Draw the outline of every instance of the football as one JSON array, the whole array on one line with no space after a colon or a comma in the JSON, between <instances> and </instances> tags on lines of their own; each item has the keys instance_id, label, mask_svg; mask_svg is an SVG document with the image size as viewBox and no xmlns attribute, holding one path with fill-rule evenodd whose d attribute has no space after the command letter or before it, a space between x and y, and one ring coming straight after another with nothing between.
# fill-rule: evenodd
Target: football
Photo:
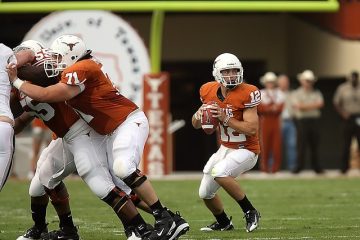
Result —
<instances>
[{"instance_id":1,"label":"football","mask_svg":"<svg viewBox=\"0 0 360 240\"><path fill-rule=\"evenodd\" d=\"M219 122L218 118L214 117L213 118L213 113L211 113L211 108L210 106L206 106L203 111L202 113L201 120L201 124L202 128L206 134L210 134L214 133L219 124Z\"/></svg>"}]
</instances>

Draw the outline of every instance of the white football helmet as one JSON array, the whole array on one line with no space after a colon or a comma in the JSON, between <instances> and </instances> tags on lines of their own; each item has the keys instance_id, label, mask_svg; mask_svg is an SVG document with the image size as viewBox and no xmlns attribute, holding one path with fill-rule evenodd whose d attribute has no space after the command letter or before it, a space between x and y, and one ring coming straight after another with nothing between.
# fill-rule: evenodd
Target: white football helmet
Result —
<instances>
[{"instance_id":1,"label":"white football helmet","mask_svg":"<svg viewBox=\"0 0 360 240\"><path fill-rule=\"evenodd\" d=\"M45 71L48 77L52 77L56 76L66 68L69 67L78 61L82 57L87 54L87 49L85 44L83 40L78 37L74 35L63 35L55 39L50 48L49 53L51 56L52 60L45 62Z\"/></svg>"},{"instance_id":2,"label":"white football helmet","mask_svg":"<svg viewBox=\"0 0 360 240\"><path fill-rule=\"evenodd\" d=\"M16 53L22 50L26 50L28 49L32 50L35 54L39 52L43 49L45 48L39 41L33 40L26 40L12 50Z\"/></svg>"},{"instance_id":3,"label":"white football helmet","mask_svg":"<svg viewBox=\"0 0 360 240\"><path fill-rule=\"evenodd\" d=\"M216 81L217 81L222 84L225 88L231 89L235 87L243 82L243 68L241 63L238 58L234 55L229 53L223 53L216 58L213 65L213 71L212 73ZM237 75L227 76L225 80L222 71L227 69L238 69Z\"/></svg>"}]
</instances>

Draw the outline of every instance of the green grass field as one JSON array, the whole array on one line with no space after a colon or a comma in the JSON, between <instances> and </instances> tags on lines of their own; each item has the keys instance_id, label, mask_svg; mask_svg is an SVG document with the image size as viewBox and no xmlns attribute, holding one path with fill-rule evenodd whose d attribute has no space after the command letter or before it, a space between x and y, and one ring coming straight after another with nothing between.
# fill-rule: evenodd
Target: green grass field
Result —
<instances>
[{"instance_id":1,"label":"green grass field","mask_svg":"<svg viewBox=\"0 0 360 240\"><path fill-rule=\"evenodd\" d=\"M172 181L152 181L163 203L174 210L179 210L188 221L192 230L179 239L210 239L214 240L225 239L254 239L258 240L297 239L360 239L360 187L359 178L337 178L333 179L317 178L314 179L277 179L241 180L242 185L250 199L262 215L260 228L252 233L245 233L243 215L237 204L222 191L219 192L225 202L225 209L229 215L233 216L233 220L236 230L228 232L221 232L201 233L199 228L212 222L213 218L198 197L198 191L199 181L194 180ZM79 180L66 180L71 197L70 198L75 223L79 226L79 231L83 240L98 240L125 239L121 225L110 208L92 194L84 183ZM28 188L28 183L10 180L0 194L0 240L13 240L32 225L29 203ZM49 205L48 217L49 227L53 231L58 225L57 217L51 205ZM153 219L147 213L141 213L149 222L153 223Z\"/></svg>"}]
</instances>

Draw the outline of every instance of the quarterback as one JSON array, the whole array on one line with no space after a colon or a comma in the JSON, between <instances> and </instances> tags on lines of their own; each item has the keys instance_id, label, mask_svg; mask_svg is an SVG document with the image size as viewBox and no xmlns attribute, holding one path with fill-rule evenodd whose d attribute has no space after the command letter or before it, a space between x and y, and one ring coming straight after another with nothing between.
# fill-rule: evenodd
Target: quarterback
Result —
<instances>
[{"instance_id":1,"label":"quarterback","mask_svg":"<svg viewBox=\"0 0 360 240\"><path fill-rule=\"evenodd\" d=\"M203 104L192 117L192 124L195 129L201 129L201 119L204 108L211 108L212 116L219 119L218 131L220 146L217 152L212 155L206 164L203 170L203 176L199 190L199 195L216 219L214 223L200 229L203 231L224 231L233 229L232 217L228 217L224 210L223 205L217 191L221 187L239 204L245 216L246 222L246 231L250 232L256 229L258 226L260 215L248 199L245 194L236 181L236 177L254 167L257 161L260 150L258 135L258 123L257 106L261 100L261 95L259 90L254 86L243 82L243 68L239 60L235 55L228 53L223 53L216 58L213 65L213 75L216 81L208 82L201 86L200 91L200 98Z\"/></svg>"}]
</instances>

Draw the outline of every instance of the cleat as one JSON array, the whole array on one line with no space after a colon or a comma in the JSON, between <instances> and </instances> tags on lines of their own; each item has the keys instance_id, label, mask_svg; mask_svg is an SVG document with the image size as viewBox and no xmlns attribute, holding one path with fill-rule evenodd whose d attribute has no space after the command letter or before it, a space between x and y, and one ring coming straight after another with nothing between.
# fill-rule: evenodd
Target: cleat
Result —
<instances>
[{"instance_id":1,"label":"cleat","mask_svg":"<svg viewBox=\"0 0 360 240\"><path fill-rule=\"evenodd\" d=\"M182 218L180 214L177 210L175 213L175 214L168 209L167 210L168 212L173 219L176 225L174 230L169 236L169 240L175 240L179 238L182 235L186 234L190 229L189 225L183 217Z\"/></svg>"},{"instance_id":2,"label":"cleat","mask_svg":"<svg viewBox=\"0 0 360 240\"><path fill-rule=\"evenodd\" d=\"M125 234L128 240L141 240L146 238L146 236L150 235L153 230L153 227L149 224L142 224L134 228L133 226L126 228L125 230Z\"/></svg>"},{"instance_id":3,"label":"cleat","mask_svg":"<svg viewBox=\"0 0 360 240\"><path fill-rule=\"evenodd\" d=\"M43 229L40 229L35 226L35 225L34 226L27 230L25 234L21 236L20 236L15 240L38 240L42 239L43 235L47 234L48 232L47 224Z\"/></svg>"},{"instance_id":4,"label":"cleat","mask_svg":"<svg viewBox=\"0 0 360 240\"><path fill-rule=\"evenodd\" d=\"M232 220L232 217L230 217L230 221L228 225L222 226L216 221L210 225L201 228L200 231L226 231L233 230L234 228L234 227L231 220Z\"/></svg>"},{"instance_id":5,"label":"cleat","mask_svg":"<svg viewBox=\"0 0 360 240\"><path fill-rule=\"evenodd\" d=\"M127 240L141 240L141 236L140 235L134 227L130 227L126 229L125 230L125 234L127 238Z\"/></svg>"},{"instance_id":6,"label":"cleat","mask_svg":"<svg viewBox=\"0 0 360 240\"><path fill-rule=\"evenodd\" d=\"M142 239L151 240L167 240L169 239L169 235L175 230L176 225L174 221L166 209L162 209L164 210L154 210L153 214L155 218L155 223L153 231L147 236Z\"/></svg>"},{"instance_id":7,"label":"cleat","mask_svg":"<svg viewBox=\"0 0 360 240\"><path fill-rule=\"evenodd\" d=\"M75 227L62 227L58 230L55 230L50 232L46 234L41 238L44 240L79 240L79 236L77 232L77 228Z\"/></svg>"},{"instance_id":8,"label":"cleat","mask_svg":"<svg viewBox=\"0 0 360 240\"><path fill-rule=\"evenodd\" d=\"M260 217L261 217L259 212L256 210L249 210L249 211L245 213L244 217L246 220L246 230L247 232L251 232L258 228L259 224Z\"/></svg>"}]
</instances>

